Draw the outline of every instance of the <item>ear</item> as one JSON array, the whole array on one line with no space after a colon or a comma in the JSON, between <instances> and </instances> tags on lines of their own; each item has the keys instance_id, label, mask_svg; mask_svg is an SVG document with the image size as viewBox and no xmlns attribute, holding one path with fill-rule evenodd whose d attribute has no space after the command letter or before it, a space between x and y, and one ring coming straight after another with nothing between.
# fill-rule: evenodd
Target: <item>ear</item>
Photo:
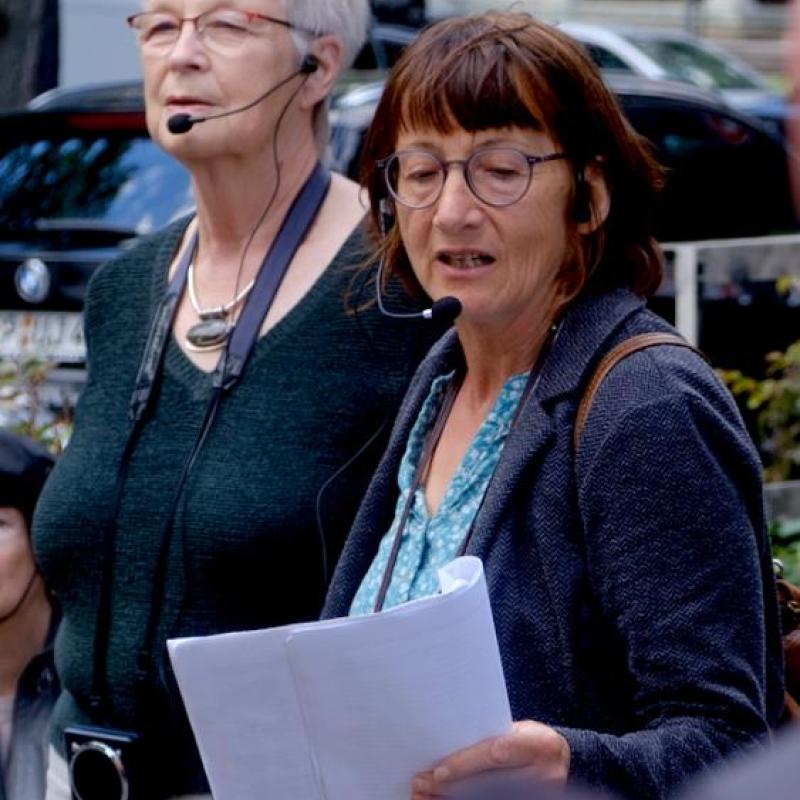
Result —
<instances>
[{"instance_id":1,"label":"ear","mask_svg":"<svg viewBox=\"0 0 800 800\"><path fill-rule=\"evenodd\" d=\"M317 62L317 68L307 76L299 99L302 107L312 109L327 98L330 94L342 68L343 47L338 37L331 35L324 35L314 39L313 43L308 52Z\"/></svg>"},{"instance_id":2,"label":"ear","mask_svg":"<svg viewBox=\"0 0 800 800\"><path fill-rule=\"evenodd\" d=\"M584 194L585 202L588 202L588 215L578 223L577 228L578 232L583 235L591 234L601 226L606 219L610 210L611 198L603 167L602 158L596 157L583 166Z\"/></svg>"}]
</instances>

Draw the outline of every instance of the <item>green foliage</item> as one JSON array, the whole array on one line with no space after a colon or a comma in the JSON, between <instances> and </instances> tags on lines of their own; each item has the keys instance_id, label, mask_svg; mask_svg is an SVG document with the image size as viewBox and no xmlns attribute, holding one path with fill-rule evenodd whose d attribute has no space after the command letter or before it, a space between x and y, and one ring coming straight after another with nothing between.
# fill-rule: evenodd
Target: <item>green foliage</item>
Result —
<instances>
[{"instance_id":1,"label":"green foliage","mask_svg":"<svg viewBox=\"0 0 800 800\"><path fill-rule=\"evenodd\" d=\"M764 474L767 481L782 481L800 478L800 340L789 346L785 352L768 353L766 378L760 380L745 375L739 370L722 371L721 376L731 390L755 416L759 447L765 462ZM769 525L773 555L784 563L786 577L793 582L800 582L800 519L789 522L772 520ZM779 285L779 289L785 290L789 287Z\"/></svg>"},{"instance_id":2,"label":"green foliage","mask_svg":"<svg viewBox=\"0 0 800 800\"><path fill-rule=\"evenodd\" d=\"M54 411L51 390L47 399L47 381L53 369L53 364L33 359L18 360L0 360L0 426L37 440L57 456L62 452L72 432L72 411L67 402L59 403L59 409Z\"/></svg>"},{"instance_id":3,"label":"green foliage","mask_svg":"<svg viewBox=\"0 0 800 800\"><path fill-rule=\"evenodd\" d=\"M781 560L784 565L784 576L793 583L800 585L800 532L788 530L786 526L776 521L769 524L769 531L774 557Z\"/></svg>"},{"instance_id":4,"label":"green foliage","mask_svg":"<svg viewBox=\"0 0 800 800\"><path fill-rule=\"evenodd\" d=\"M756 417L760 449L766 461L765 478L769 481L785 480L800 477L800 340L789 346L785 352L774 352L767 355L767 376L761 380L746 376L737 370L723 371L721 376L734 394L744 400L747 408L755 413Z\"/></svg>"}]
</instances>

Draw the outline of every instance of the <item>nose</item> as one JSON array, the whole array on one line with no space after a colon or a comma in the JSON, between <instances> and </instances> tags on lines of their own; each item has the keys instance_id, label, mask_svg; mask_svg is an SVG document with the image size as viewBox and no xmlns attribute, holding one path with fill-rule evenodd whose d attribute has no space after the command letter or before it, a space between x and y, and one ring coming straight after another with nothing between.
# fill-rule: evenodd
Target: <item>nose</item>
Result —
<instances>
[{"instance_id":1,"label":"nose","mask_svg":"<svg viewBox=\"0 0 800 800\"><path fill-rule=\"evenodd\" d=\"M446 232L477 224L481 216L480 203L470 189L466 181L463 165L457 164L451 164L447 170L441 193L435 205L433 224L441 230Z\"/></svg>"},{"instance_id":2,"label":"nose","mask_svg":"<svg viewBox=\"0 0 800 800\"><path fill-rule=\"evenodd\" d=\"M177 39L169 50L168 59L171 66L175 68L195 67L207 60L207 54L196 25L196 21L192 19L183 19L181 24Z\"/></svg>"}]
</instances>

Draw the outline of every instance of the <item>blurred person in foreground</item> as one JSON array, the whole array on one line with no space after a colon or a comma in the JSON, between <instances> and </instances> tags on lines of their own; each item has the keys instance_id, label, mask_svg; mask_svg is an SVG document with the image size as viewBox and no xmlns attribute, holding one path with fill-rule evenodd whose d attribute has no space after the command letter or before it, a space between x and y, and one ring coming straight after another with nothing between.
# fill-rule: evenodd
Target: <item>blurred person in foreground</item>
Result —
<instances>
[{"instance_id":1,"label":"blurred person in foreground","mask_svg":"<svg viewBox=\"0 0 800 800\"><path fill-rule=\"evenodd\" d=\"M59 689L54 667L52 648L58 617L34 557L30 536L30 527L35 504L53 462L52 457L32 440L0 429L0 800L40 800L44 797L50 720Z\"/></svg>"},{"instance_id":2,"label":"blurred person in foreground","mask_svg":"<svg viewBox=\"0 0 800 800\"><path fill-rule=\"evenodd\" d=\"M364 41L369 12L367 0L148 0L128 21L141 52L148 129L155 142L189 169L198 210L150 237L93 276L85 308L89 378L76 412L75 433L40 503L35 531L41 566L63 604L64 623L56 643L56 662L64 685L54 716L48 799L64 800L77 780L106 800L174 797L208 793L208 786L166 655L167 638L268 627L318 617L331 569L376 462L403 391L418 361L434 339L430 325L388 323L373 309L349 314L346 295L363 256L359 186L320 165L327 137L327 104L334 82ZM123 769L109 756L121 751Z\"/></svg>"},{"instance_id":3,"label":"blurred person in foreground","mask_svg":"<svg viewBox=\"0 0 800 800\"><path fill-rule=\"evenodd\" d=\"M461 301L462 313L418 369L399 413L388 447L346 542L323 612L325 616L372 613L438 591L437 568L464 551L483 559L515 726L510 734L455 753L416 778L408 793L416 800L449 796L461 781L489 774L589 785L628 798L666 798L689 776L764 738L782 708L781 656L772 568L762 509L760 463L733 401L703 358L679 342L640 350L616 365L600 384L582 433L575 442L577 408L601 359L621 342L642 333L675 333L644 304L661 280L661 256L650 230L662 174L582 48L562 33L522 13L490 13L436 23L411 45L392 71L364 147L364 177L385 270L436 301L450 295Z\"/></svg>"}]
</instances>

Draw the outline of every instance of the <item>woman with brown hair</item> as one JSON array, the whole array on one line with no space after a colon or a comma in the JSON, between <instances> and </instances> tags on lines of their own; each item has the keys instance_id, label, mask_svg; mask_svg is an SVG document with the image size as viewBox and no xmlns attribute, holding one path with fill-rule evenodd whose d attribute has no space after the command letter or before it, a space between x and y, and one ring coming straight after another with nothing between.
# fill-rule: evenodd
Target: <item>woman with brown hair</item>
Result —
<instances>
[{"instance_id":1,"label":"woman with brown hair","mask_svg":"<svg viewBox=\"0 0 800 800\"><path fill-rule=\"evenodd\" d=\"M733 402L705 361L644 305L661 280L661 258L650 231L662 172L629 124L584 51L564 34L521 13L491 13L437 23L412 44L391 75L365 144L364 170L384 271L434 300L455 296L463 308L454 328L432 349L410 385L386 453L354 523L327 600L325 615L371 613L437 591L436 569L464 551L483 559L515 725L512 733L458 752L416 778L413 798L448 797L461 780L486 771L589 784L632 798L664 798L690 774L765 735L781 709L780 649L769 550L761 507L760 464ZM609 356L614 366L598 371Z\"/></svg>"}]
</instances>

